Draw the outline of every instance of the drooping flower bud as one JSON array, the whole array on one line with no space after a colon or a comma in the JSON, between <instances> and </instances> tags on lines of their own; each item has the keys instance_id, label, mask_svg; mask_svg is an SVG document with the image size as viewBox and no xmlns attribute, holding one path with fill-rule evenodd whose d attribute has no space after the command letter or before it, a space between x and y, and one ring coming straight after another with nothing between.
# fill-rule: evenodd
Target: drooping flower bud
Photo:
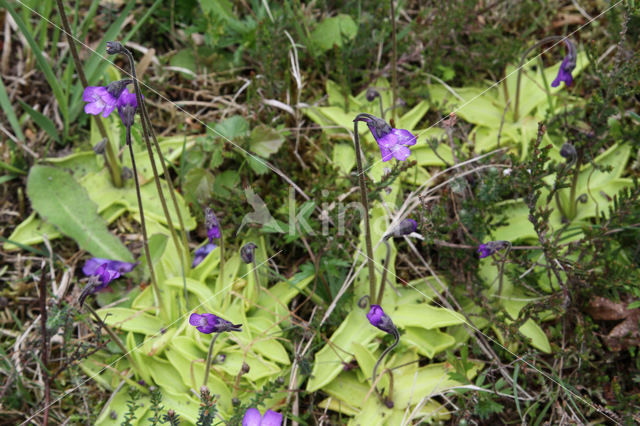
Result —
<instances>
[{"instance_id":1,"label":"drooping flower bud","mask_svg":"<svg viewBox=\"0 0 640 426\"><path fill-rule=\"evenodd\" d=\"M373 304L375 305L371 305L369 313L367 314L367 318L372 325L381 330L387 333L397 335L398 332L390 317L385 313L381 306Z\"/></svg>"},{"instance_id":2,"label":"drooping flower bud","mask_svg":"<svg viewBox=\"0 0 640 426\"><path fill-rule=\"evenodd\" d=\"M255 258L255 250L258 246L252 242L249 242L242 247L240 252L241 256L242 259L244 263L248 264L253 262Z\"/></svg>"},{"instance_id":3,"label":"drooping flower bud","mask_svg":"<svg viewBox=\"0 0 640 426\"><path fill-rule=\"evenodd\" d=\"M108 41L106 44L106 52L109 54L115 54L124 53L125 49L123 45L120 42L116 41Z\"/></svg>"}]
</instances>

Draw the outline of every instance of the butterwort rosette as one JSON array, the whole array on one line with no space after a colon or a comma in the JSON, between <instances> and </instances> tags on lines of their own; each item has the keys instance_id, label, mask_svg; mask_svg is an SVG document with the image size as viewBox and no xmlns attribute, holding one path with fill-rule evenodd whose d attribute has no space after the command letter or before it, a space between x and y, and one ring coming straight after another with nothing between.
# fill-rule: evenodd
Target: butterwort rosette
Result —
<instances>
[{"instance_id":1,"label":"butterwort rosette","mask_svg":"<svg viewBox=\"0 0 640 426\"><path fill-rule=\"evenodd\" d=\"M490 242L480 244L477 251L480 258L485 258L492 255L498 251L511 246L511 243L508 241L499 240L497 241L488 241Z\"/></svg>"},{"instance_id":2,"label":"butterwort rosette","mask_svg":"<svg viewBox=\"0 0 640 426\"><path fill-rule=\"evenodd\" d=\"M202 314L192 313L189 319L189 323L202 333L207 334L232 331L241 331L242 324L234 324L215 315L210 313L204 313Z\"/></svg>"},{"instance_id":3,"label":"butterwort rosette","mask_svg":"<svg viewBox=\"0 0 640 426\"><path fill-rule=\"evenodd\" d=\"M564 42L567 49L567 53L562 62L559 69L558 73L556 77L551 84L552 87L556 87L559 86L560 82L564 80L566 87L571 86L573 81L572 72L575 68L577 63L577 51L576 47L572 41L568 39L565 39Z\"/></svg>"},{"instance_id":4,"label":"butterwort rosette","mask_svg":"<svg viewBox=\"0 0 640 426\"><path fill-rule=\"evenodd\" d=\"M264 415L261 415L259 410L253 407L246 410L242 422L242 426L281 426L283 418L282 414L276 412L269 409L266 411Z\"/></svg>"},{"instance_id":5,"label":"butterwort rosette","mask_svg":"<svg viewBox=\"0 0 640 426\"><path fill-rule=\"evenodd\" d=\"M370 311L366 314L368 321L369 319L370 324L383 331L390 334L397 335L398 333L397 329L393 323L391 319L384 311L380 306L374 304L370 306Z\"/></svg>"},{"instance_id":6,"label":"butterwort rosette","mask_svg":"<svg viewBox=\"0 0 640 426\"><path fill-rule=\"evenodd\" d=\"M209 243L195 250L194 254L194 258L192 264L192 268L196 267L207 257L210 252L214 250L217 246L213 243Z\"/></svg>"},{"instance_id":7,"label":"butterwort rosette","mask_svg":"<svg viewBox=\"0 0 640 426\"><path fill-rule=\"evenodd\" d=\"M356 117L354 121L361 121L366 123L379 146L381 153L382 159L385 163L393 158L400 161L404 161L410 156L411 152L408 147L416 144L416 137L409 130L392 128L385 120L366 113L361 113Z\"/></svg>"}]
</instances>

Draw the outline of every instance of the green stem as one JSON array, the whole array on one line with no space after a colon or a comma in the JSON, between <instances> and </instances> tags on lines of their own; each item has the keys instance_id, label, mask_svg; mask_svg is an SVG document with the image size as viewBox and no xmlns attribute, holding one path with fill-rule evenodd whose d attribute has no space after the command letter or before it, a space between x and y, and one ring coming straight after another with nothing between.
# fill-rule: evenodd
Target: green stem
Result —
<instances>
[{"instance_id":1,"label":"green stem","mask_svg":"<svg viewBox=\"0 0 640 426\"><path fill-rule=\"evenodd\" d=\"M376 293L375 270L373 259L373 251L371 239L371 235L369 217L369 211L368 198L366 186L365 177L363 170L361 154L362 152L359 139L357 116L354 122L354 141L356 154L359 183L362 203L365 211L364 215L365 229L365 240L369 273L369 287L370 303L376 304Z\"/></svg>"},{"instance_id":2,"label":"green stem","mask_svg":"<svg viewBox=\"0 0 640 426\"><path fill-rule=\"evenodd\" d=\"M388 242L388 238L383 240L387 250L385 260L383 267L382 277L377 300L376 304L380 305L382 301L386 285L387 272L389 267L391 248Z\"/></svg>"},{"instance_id":3,"label":"green stem","mask_svg":"<svg viewBox=\"0 0 640 426\"><path fill-rule=\"evenodd\" d=\"M225 251L224 236L222 227L218 221L218 223L220 230L220 275L221 287L224 288L224 276L225 256Z\"/></svg>"},{"instance_id":4,"label":"green stem","mask_svg":"<svg viewBox=\"0 0 640 426\"><path fill-rule=\"evenodd\" d=\"M140 216L140 220L143 237L143 243L146 261L149 268L152 285L156 299L156 305L160 312L165 316L167 312L163 308L163 303L159 288L156 279L155 272L153 266L148 243L148 236L146 228L146 223L144 215L144 210L140 190L140 186L137 172L137 168L133 151L131 139L131 129L128 125L126 128L126 142L129 148L131 158L138 205Z\"/></svg>"},{"instance_id":5,"label":"green stem","mask_svg":"<svg viewBox=\"0 0 640 426\"><path fill-rule=\"evenodd\" d=\"M256 259L254 254L252 261L253 270L255 283L257 295L259 297L261 290L261 289L258 272L258 267Z\"/></svg>"},{"instance_id":6,"label":"green stem","mask_svg":"<svg viewBox=\"0 0 640 426\"><path fill-rule=\"evenodd\" d=\"M550 41L558 41L563 39L565 37L557 36L550 36L542 39L537 42L532 46L525 51L521 57L518 67L517 82L516 86L514 114L514 121L518 121L519 117L519 103L520 93L521 77L522 73L523 65L529 53L541 45Z\"/></svg>"},{"instance_id":7,"label":"green stem","mask_svg":"<svg viewBox=\"0 0 640 426\"><path fill-rule=\"evenodd\" d=\"M95 114L94 118L99 130L101 137L107 141L105 149L105 155L106 163L110 173L114 186L118 188L123 187L121 166L115 153L101 118ZM56 0L57 6L74 63L78 76L84 88L89 86L88 81L84 73L83 67L78 55L74 39L71 34L71 30L62 0Z\"/></svg>"},{"instance_id":8,"label":"green stem","mask_svg":"<svg viewBox=\"0 0 640 426\"><path fill-rule=\"evenodd\" d=\"M582 159L578 158L574 168L569 200L570 204L569 209L569 217L566 218L569 220L573 220L576 215L576 199L575 194L576 196L577 185L579 177L579 173L581 165L581 160Z\"/></svg>"},{"instance_id":9,"label":"green stem","mask_svg":"<svg viewBox=\"0 0 640 426\"><path fill-rule=\"evenodd\" d=\"M203 386L207 386L210 369L213 357L213 351L214 345L217 339L221 333L219 332L214 334L216 335L212 338L209 348L206 362L205 373L204 377Z\"/></svg>"},{"instance_id":10,"label":"green stem","mask_svg":"<svg viewBox=\"0 0 640 426\"><path fill-rule=\"evenodd\" d=\"M392 333L395 339L395 340L392 345L385 349L379 358L374 366L373 372L372 375L372 384L376 384L377 370L380 364L387 355L398 345L399 341L399 335L398 331L394 329L393 333ZM377 387L376 388L376 392L378 392Z\"/></svg>"}]
</instances>

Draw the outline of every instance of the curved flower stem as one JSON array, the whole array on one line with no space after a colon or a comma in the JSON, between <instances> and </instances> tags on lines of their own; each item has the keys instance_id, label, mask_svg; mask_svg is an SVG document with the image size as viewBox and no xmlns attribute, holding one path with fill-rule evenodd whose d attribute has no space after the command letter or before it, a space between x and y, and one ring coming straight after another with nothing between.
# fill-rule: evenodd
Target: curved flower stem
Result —
<instances>
[{"instance_id":1,"label":"curved flower stem","mask_svg":"<svg viewBox=\"0 0 640 426\"><path fill-rule=\"evenodd\" d=\"M123 187L121 166L110 141L102 120L97 114L94 118L100 134L102 138L106 140L105 155L106 163L112 179L113 185L118 188ZM69 47L74 63L77 74L84 88L88 87L89 84L84 72L82 63L79 58L75 43L64 7L62 0L56 0L57 6Z\"/></svg>"},{"instance_id":2,"label":"curved flower stem","mask_svg":"<svg viewBox=\"0 0 640 426\"><path fill-rule=\"evenodd\" d=\"M214 345L217 339L221 333L219 332L214 334L216 335L212 338L209 348L206 362L205 373L203 382L203 386L207 386L210 369L213 357L213 351Z\"/></svg>"},{"instance_id":3,"label":"curved flower stem","mask_svg":"<svg viewBox=\"0 0 640 426\"><path fill-rule=\"evenodd\" d=\"M398 331L394 329L393 333L395 340L393 344L383 351L383 352L379 358L374 366L373 372L372 375L372 383L375 384L377 370L380 364L383 360L388 354L390 352L398 345L399 341L399 335ZM376 392L378 393L377 387L375 388Z\"/></svg>"},{"instance_id":4,"label":"curved flower stem","mask_svg":"<svg viewBox=\"0 0 640 426\"><path fill-rule=\"evenodd\" d=\"M383 297L386 285L386 281L390 258L391 248L388 242L388 239L382 239L386 247L386 254L385 261L383 265L383 269L380 287L378 293L377 304L381 304Z\"/></svg>"},{"instance_id":5,"label":"curved flower stem","mask_svg":"<svg viewBox=\"0 0 640 426\"><path fill-rule=\"evenodd\" d=\"M380 95L378 95L379 102L380 116L384 121L385 112L385 108L384 110L382 96Z\"/></svg>"},{"instance_id":6,"label":"curved flower stem","mask_svg":"<svg viewBox=\"0 0 640 426\"><path fill-rule=\"evenodd\" d=\"M529 53L538 47L542 45L551 41L557 41L565 39L561 36L550 36L542 39L537 42L532 46L525 51L521 57L520 61L518 65L518 69L516 89L515 98L514 117L514 121L517 121L519 118L519 106L520 88L523 65Z\"/></svg>"},{"instance_id":7,"label":"curved flower stem","mask_svg":"<svg viewBox=\"0 0 640 426\"><path fill-rule=\"evenodd\" d=\"M354 122L354 141L356 154L358 174L361 198L362 203L365 211L364 215L365 227L365 242L366 246L369 275L369 287L370 302L376 303L376 292L375 271L373 259L373 252L370 227L368 197L364 173L362 163L361 152L362 152L359 139L357 116Z\"/></svg>"},{"instance_id":8,"label":"curved flower stem","mask_svg":"<svg viewBox=\"0 0 640 426\"><path fill-rule=\"evenodd\" d=\"M135 90L137 102L140 108L141 114L142 131L150 161L156 187L169 230L175 246L180 253L180 259L182 270L183 286L183 290L185 301L185 309L188 309L188 294L186 284L186 268L188 252L188 247L185 234L186 230L184 224L174 191L171 179L166 168L165 162L149 118L136 74L135 63L133 56L130 51L123 46L122 50L129 60L131 74ZM180 228L183 232L182 241L182 246L177 235L173 221L169 213L158 173L155 159L149 136L151 135L158 155L169 190L179 222Z\"/></svg>"},{"instance_id":9,"label":"curved flower stem","mask_svg":"<svg viewBox=\"0 0 640 426\"><path fill-rule=\"evenodd\" d=\"M571 186L570 190L569 207L569 217L566 218L569 220L573 220L577 213L577 204L576 193L578 181L580 173L581 163L581 159L579 155L576 160L575 167L573 170L573 174Z\"/></svg>"},{"instance_id":10,"label":"curved flower stem","mask_svg":"<svg viewBox=\"0 0 640 426\"><path fill-rule=\"evenodd\" d=\"M131 141L131 129L128 125L126 128L126 144L128 145L131 158L135 185L141 225L143 237L143 243L146 261L148 265L150 273L150 276L156 300L156 304L159 311L164 315L167 312L163 308L163 302L158 285L156 280L155 271L153 267L148 241L148 236L146 228L146 223L144 215L144 210L140 190L140 186L138 177L136 164Z\"/></svg>"}]
</instances>

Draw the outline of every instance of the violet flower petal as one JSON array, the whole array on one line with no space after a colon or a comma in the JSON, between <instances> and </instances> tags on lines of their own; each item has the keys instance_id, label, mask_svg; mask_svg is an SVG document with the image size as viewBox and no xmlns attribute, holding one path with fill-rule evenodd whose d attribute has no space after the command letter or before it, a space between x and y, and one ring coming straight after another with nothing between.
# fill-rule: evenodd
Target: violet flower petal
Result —
<instances>
[{"instance_id":1,"label":"violet flower petal","mask_svg":"<svg viewBox=\"0 0 640 426\"><path fill-rule=\"evenodd\" d=\"M260 426L279 426L282 424L283 416L281 413L278 413L270 409L268 409L265 413L262 419Z\"/></svg>"},{"instance_id":2,"label":"violet flower petal","mask_svg":"<svg viewBox=\"0 0 640 426\"><path fill-rule=\"evenodd\" d=\"M391 151L393 155L393 157L400 161L404 161L409 157L411 153L410 149L404 146L400 145L396 145L396 146L390 148Z\"/></svg>"},{"instance_id":3,"label":"violet flower petal","mask_svg":"<svg viewBox=\"0 0 640 426\"><path fill-rule=\"evenodd\" d=\"M242 421L242 426L261 426L262 416L257 408L252 407L246 410L245 414Z\"/></svg>"},{"instance_id":4,"label":"violet flower petal","mask_svg":"<svg viewBox=\"0 0 640 426\"><path fill-rule=\"evenodd\" d=\"M399 144L406 146L412 146L416 144L417 137L409 131L405 129L392 129L392 133L396 135Z\"/></svg>"}]
</instances>

